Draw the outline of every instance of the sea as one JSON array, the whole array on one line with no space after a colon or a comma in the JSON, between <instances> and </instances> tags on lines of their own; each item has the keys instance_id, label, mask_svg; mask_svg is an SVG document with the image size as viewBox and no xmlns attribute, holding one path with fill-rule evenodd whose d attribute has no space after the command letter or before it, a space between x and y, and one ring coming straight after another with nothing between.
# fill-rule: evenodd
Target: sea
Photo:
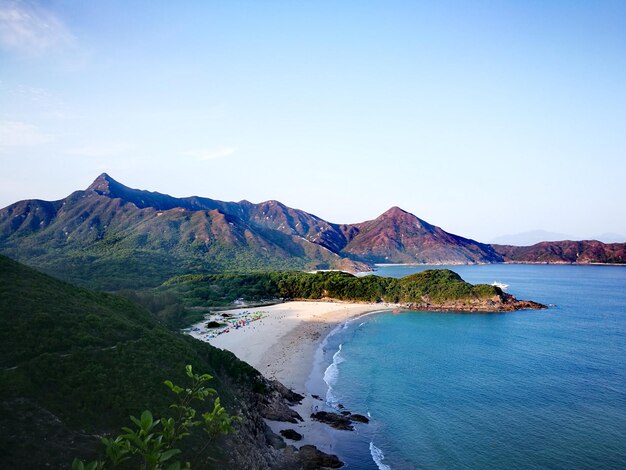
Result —
<instances>
[{"instance_id":1,"label":"sea","mask_svg":"<svg viewBox=\"0 0 626 470\"><path fill-rule=\"evenodd\" d=\"M371 313L338 326L324 341L318 352L319 364L315 370L323 371L326 409L347 410L370 417L370 424L356 424L356 431L335 431L332 450L352 469L626 469L626 266L538 265L471 265L436 267L452 269L470 283L508 283L508 292L521 299L530 299L549 305L548 310L505 313L440 313L412 311ZM433 266L381 266L375 275L402 277Z\"/></svg>"}]
</instances>

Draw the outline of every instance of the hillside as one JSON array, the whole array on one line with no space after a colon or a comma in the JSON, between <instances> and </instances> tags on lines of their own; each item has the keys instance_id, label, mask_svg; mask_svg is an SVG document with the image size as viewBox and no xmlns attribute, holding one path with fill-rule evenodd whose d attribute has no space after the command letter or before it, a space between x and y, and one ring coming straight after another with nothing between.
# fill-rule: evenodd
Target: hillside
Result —
<instances>
[{"instance_id":1,"label":"hillside","mask_svg":"<svg viewBox=\"0 0 626 470\"><path fill-rule=\"evenodd\" d=\"M189 363L198 371L214 375L211 386L216 388L227 410L242 417L237 432L222 438L211 446L210 453L217 461L200 461L199 468L266 468L273 466L298 469L298 453L291 449L284 453L282 439L272 433L264 423L262 413L265 408L286 409L278 387L267 381L254 369L230 353L168 330L156 322L148 312L117 296L92 292L55 279L0 256L0 468L67 468L75 456L93 458L100 449L97 436L116 431L128 423L128 416L149 408L158 415L166 414L172 399L162 381L169 378L176 383L185 383L184 365ZM185 450L190 456L205 444L201 439L192 439Z\"/></svg>"},{"instance_id":2,"label":"hillside","mask_svg":"<svg viewBox=\"0 0 626 470\"><path fill-rule=\"evenodd\" d=\"M488 263L503 261L501 257L490 246L446 232L397 207L393 207L374 220L353 225L349 242L340 252L364 262L375 263L404 263L449 264Z\"/></svg>"},{"instance_id":3,"label":"hillside","mask_svg":"<svg viewBox=\"0 0 626 470\"><path fill-rule=\"evenodd\" d=\"M76 191L63 200L52 202L36 200L22 201L0 210L0 252L79 285L111 290L127 287L155 286L172 276L192 272L248 271L276 269L342 269L356 271L367 269L365 265L343 258L320 244L310 242L294 231L274 229L253 221L262 218L264 205L254 206L249 203L226 203L198 197L178 199L162 194L129 189L104 174L84 191ZM302 222L299 230L316 231Z\"/></svg>"},{"instance_id":4,"label":"hillside","mask_svg":"<svg viewBox=\"0 0 626 470\"><path fill-rule=\"evenodd\" d=\"M594 240L584 241L565 241L543 242L530 246L493 245L494 249L502 256L505 262L518 263L575 263L584 264L597 263L626 264L626 243L617 243L607 244Z\"/></svg>"},{"instance_id":5,"label":"hillside","mask_svg":"<svg viewBox=\"0 0 626 470\"><path fill-rule=\"evenodd\" d=\"M349 225L334 224L301 210L290 208L275 200L254 204L247 201L226 202L200 197L176 198L164 194L128 188L103 173L87 189L78 191L59 201L25 200L0 210L0 252L76 284L106 290L155 286L174 276L189 273L206 273L302 269L339 269L352 272L368 270L371 263L381 262L402 263L480 263L501 261L501 257L486 245L448 233L398 208L392 208L373 221Z\"/></svg>"},{"instance_id":6,"label":"hillside","mask_svg":"<svg viewBox=\"0 0 626 470\"><path fill-rule=\"evenodd\" d=\"M545 308L545 306L529 301L518 300L498 287L483 284L473 285L466 282L457 274L447 269L428 270L399 279L371 275L359 277L344 272L322 272L318 273L286 272L228 275L188 275L172 279L159 288L173 293L190 307L210 307L231 305L235 299L242 298L250 303L275 299L320 300L329 299L354 302L384 302L422 310L477 311L493 312Z\"/></svg>"}]
</instances>

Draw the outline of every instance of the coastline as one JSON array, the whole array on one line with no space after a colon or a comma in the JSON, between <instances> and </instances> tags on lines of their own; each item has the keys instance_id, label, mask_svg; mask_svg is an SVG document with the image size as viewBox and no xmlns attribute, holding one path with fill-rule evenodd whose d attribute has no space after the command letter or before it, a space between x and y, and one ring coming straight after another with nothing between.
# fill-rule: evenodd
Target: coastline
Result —
<instances>
[{"instance_id":1,"label":"coastline","mask_svg":"<svg viewBox=\"0 0 626 470\"><path fill-rule=\"evenodd\" d=\"M330 410L325 401L326 387L324 380L323 349L326 338L348 321L372 313L398 308L398 305L381 303L357 303L302 301L293 301L264 307L233 309L219 312L235 317L246 312L256 313L263 312L263 317L250 323L243 327L207 340L206 320L195 324L189 334L216 347L233 352L237 357L253 366L269 380L277 380L290 389L304 396L301 403L292 407L304 420L296 424L266 420L270 428L277 434L283 429L294 429L304 437L298 442L286 439L287 444L294 445L299 448L303 445L312 444L322 451L333 455L333 442L342 437L345 432L334 429L327 424L312 420L310 416L317 408Z\"/></svg>"},{"instance_id":2,"label":"coastline","mask_svg":"<svg viewBox=\"0 0 626 470\"><path fill-rule=\"evenodd\" d=\"M270 380L276 379L288 387L299 393L303 393L310 374L317 349L326 336L339 324L363 314L398 307L392 304L370 303L353 303L314 301L291 301L284 303L261 307L231 309L218 312L236 317L246 312L261 312L265 315L260 319L238 329L232 329L227 333L207 340L206 336L209 331L204 326L207 320L194 324L188 334L219 348L231 351L240 359L250 364ZM192 330L199 327L198 331Z\"/></svg>"}]
</instances>

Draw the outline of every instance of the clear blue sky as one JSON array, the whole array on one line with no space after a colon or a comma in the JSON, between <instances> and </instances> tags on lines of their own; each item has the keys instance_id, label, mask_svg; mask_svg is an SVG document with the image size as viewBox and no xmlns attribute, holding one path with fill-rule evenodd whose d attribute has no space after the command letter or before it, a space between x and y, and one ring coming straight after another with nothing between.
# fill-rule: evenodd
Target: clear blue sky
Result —
<instances>
[{"instance_id":1,"label":"clear blue sky","mask_svg":"<svg viewBox=\"0 0 626 470\"><path fill-rule=\"evenodd\" d=\"M626 1L310 1L306 2L224 1L43 1L0 1L0 207L25 198L57 199L86 186L103 170L126 185L182 196L198 195L225 200L278 200L336 222L355 222L373 218L395 204L446 230L485 241L502 234L541 229L581 236L610 232L626 234Z\"/></svg>"}]
</instances>

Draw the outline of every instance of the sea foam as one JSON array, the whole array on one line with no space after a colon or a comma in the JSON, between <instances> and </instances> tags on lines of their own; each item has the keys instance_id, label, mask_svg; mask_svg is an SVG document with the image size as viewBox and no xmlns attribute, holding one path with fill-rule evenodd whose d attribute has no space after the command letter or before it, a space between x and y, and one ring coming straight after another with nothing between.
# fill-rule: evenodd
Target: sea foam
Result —
<instances>
[{"instance_id":1,"label":"sea foam","mask_svg":"<svg viewBox=\"0 0 626 470\"><path fill-rule=\"evenodd\" d=\"M340 355L342 348L342 344L340 344L338 350L334 353L332 362L325 371L323 379L326 384L328 388L326 396L326 401L328 405L332 406L338 403L338 400L333 393L333 387L336 383L339 375L339 371L338 366L340 363L344 362L344 358Z\"/></svg>"},{"instance_id":2,"label":"sea foam","mask_svg":"<svg viewBox=\"0 0 626 470\"><path fill-rule=\"evenodd\" d=\"M373 440L369 446L371 455L373 460L377 465L379 470L391 470L390 466L383 463L384 458L384 454L379 448L374 445Z\"/></svg>"}]
</instances>

